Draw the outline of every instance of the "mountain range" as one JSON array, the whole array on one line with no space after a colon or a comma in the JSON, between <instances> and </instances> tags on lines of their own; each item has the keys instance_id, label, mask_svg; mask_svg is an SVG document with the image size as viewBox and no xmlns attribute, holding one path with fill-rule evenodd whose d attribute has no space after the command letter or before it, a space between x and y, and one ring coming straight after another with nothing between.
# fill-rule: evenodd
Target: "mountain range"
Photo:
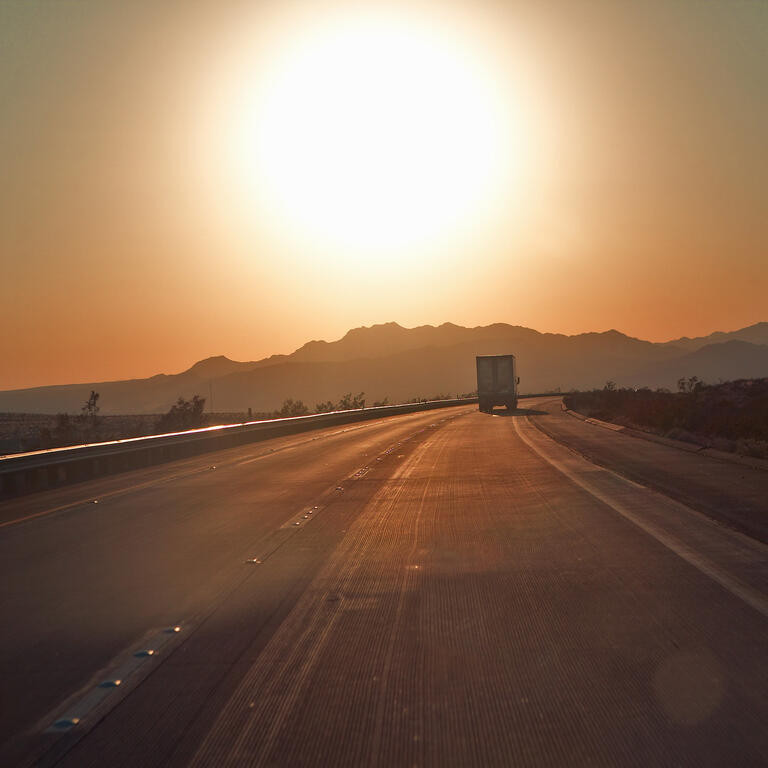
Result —
<instances>
[{"instance_id":1,"label":"mountain range","mask_svg":"<svg viewBox=\"0 0 768 768\"><path fill-rule=\"evenodd\" d=\"M287 398L300 399L310 406L329 400L337 401L346 392L365 392L369 403L389 397L390 403L434 395L467 393L475 389L475 354L516 354L522 393L602 387L608 379L622 386L676 387L678 378L696 376L708 382L768 376L768 321L735 331L658 343L633 338L615 330L571 335L541 333L533 329L501 323L470 328L449 323L407 329L394 322L353 329L336 342L310 341L289 355L275 355L258 361L240 362L220 356L203 359L182 373L139 379L0 391L0 412L54 413L79 411L92 388L99 393L102 414L162 413L180 396L189 398L196 393L208 399L207 409L220 412L273 411Z\"/></svg>"}]
</instances>

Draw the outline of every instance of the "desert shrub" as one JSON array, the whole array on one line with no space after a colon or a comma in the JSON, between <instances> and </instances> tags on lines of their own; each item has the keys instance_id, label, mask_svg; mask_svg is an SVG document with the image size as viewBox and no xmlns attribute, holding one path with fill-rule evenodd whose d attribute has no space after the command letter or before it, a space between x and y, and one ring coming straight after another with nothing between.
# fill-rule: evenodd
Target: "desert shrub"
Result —
<instances>
[{"instance_id":1,"label":"desert shrub","mask_svg":"<svg viewBox=\"0 0 768 768\"><path fill-rule=\"evenodd\" d=\"M203 413L206 399L194 394L192 400L186 400L181 396L166 414L162 415L156 422L155 427L158 432L182 431L202 427L204 418Z\"/></svg>"},{"instance_id":2,"label":"desert shrub","mask_svg":"<svg viewBox=\"0 0 768 768\"><path fill-rule=\"evenodd\" d=\"M291 398L289 398L284 401L282 406L277 415L283 418L290 417L303 416L309 413L308 407L300 400L295 401Z\"/></svg>"},{"instance_id":3,"label":"desert shrub","mask_svg":"<svg viewBox=\"0 0 768 768\"><path fill-rule=\"evenodd\" d=\"M338 407L339 410L344 410L361 409L365 408L365 392L361 392L353 396L350 392L344 395L339 402Z\"/></svg>"},{"instance_id":4,"label":"desert shrub","mask_svg":"<svg viewBox=\"0 0 768 768\"><path fill-rule=\"evenodd\" d=\"M672 393L667 390L633 389L608 389L569 393L564 399L566 406L587 416L636 426L673 437L685 435L687 439L718 438L727 441L728 449L748 452L753 456L764 450L757 443L768 442L768 378L727 382L715 385L706 385L695 376L678 381L678 392Z\"/></svg>"},{"instance_id":5,"label":"desert shrub","mask_svg":"<svg viewBox=\"0 0 768 768\"><path fill-rule=\"evenodd\" d=\"M51 433L51 439L50 443L51 447L59 447L77 444L82 442L82 435L76 420L67 413L58 413L56 417L55 425Z\"/></svg>"}]
</instances>

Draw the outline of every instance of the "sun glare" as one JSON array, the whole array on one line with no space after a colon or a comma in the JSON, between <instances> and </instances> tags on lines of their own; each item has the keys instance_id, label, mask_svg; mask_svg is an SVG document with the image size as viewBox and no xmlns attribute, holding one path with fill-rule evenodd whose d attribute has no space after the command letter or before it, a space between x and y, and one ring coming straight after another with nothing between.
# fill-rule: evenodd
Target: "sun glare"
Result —
<instances>
[{"instance_id":1,"label":"sun glare","mask_svg":"<svg viewBox=\"0 0 768 768\"><path fill-rule=\"evenodd\" d=\"M504 189L509 187L520 153L520 127L510 114L508 97L479 46L435 25L429 26L406 16L370 14L328 16L304 26L273 45L268 61L263 56L257 75L242 94L236 120L235 161L247 190L248 203L279 230L280 237L351 253L386 252L391 256L413 252L413 247L439 247L476 230L498 205Z\"/></svg>"}]
</instances>

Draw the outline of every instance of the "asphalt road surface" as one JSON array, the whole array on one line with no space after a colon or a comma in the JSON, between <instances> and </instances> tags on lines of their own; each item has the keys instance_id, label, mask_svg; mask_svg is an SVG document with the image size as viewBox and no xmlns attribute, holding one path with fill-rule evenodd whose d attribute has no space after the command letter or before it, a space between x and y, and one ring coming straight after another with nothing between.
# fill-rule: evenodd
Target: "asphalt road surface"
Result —
<instances>
[{"instance_id":1,"label":"asphalt road surface","mask_svg":"<svg viewBox=\"0 0 768 768\"><path fill-rule=\"evenodd\" d=\"M699 456L588 425L563 414L558 401L541 399L512 414L486 415L465 406L282 438L18 499L0 507L0 765L115 766L530 766L766 765L768 755L768 546L732 527L733 520L768 516L768 473Z\"/></svg>"}]
</instances>

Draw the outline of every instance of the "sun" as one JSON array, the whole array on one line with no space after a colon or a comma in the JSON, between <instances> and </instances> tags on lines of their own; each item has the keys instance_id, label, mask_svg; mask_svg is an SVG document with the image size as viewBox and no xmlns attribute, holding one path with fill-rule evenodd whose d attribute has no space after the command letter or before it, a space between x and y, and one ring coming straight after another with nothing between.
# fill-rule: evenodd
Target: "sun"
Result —
<instances>
[{"instance_id":1,"label":"sun","mask_svg":"<svg viewBox=\"0 0 768 768\"><path fill-rule=\"evenodd\" d=\"M388 12L347 13L313 19L273 45L268 58L262 57L257 78L242 94L238 109L235 156L249 202L283 239L358 255L369 253L408 254L426 246L435 248L472 232L497 204L520 155L521 135L509 109L508 95L479 46L436 24Z\"/></svg>"}]
</instances>

